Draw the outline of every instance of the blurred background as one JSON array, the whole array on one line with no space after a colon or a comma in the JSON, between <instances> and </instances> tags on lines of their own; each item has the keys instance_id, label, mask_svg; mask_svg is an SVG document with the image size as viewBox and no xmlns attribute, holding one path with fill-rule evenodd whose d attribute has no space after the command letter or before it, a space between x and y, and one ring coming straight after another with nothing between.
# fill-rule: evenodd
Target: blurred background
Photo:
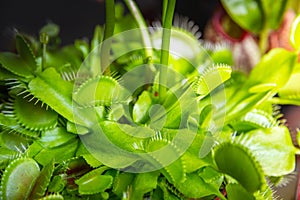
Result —
<instances>
[{"instance_id":1,"label":"blurred background","mask_svg":"<svg viewBox=\"0 0 300 200\"><path fill-rule=\"evenodd\" d=\"M53 22L57 24L61 27L60 35L64 44L72 43L76 39L86 37L91 38L96 24L104 24L105 9L103 0L54 0L50 1L32 0L0 0L0 50L7 50L13 48L12 40L14 31L16 30L33 35L37 35L40 28L48 22ZM204 29L205 24L211 15L213 10L218 3L218 0L177 0L176 11L179 14L187 16L194 21L200 26L200 30ZM143 14L148 21L159 20L161 15L162 0L136 0Z\"/></svg>"},{"instance_id":2,"label":"blurred background","mask_svg":"<svg viewBox=\"0 0 300 200\"><path fill-rule=\"evenodd\" d=\"M78 38L92 38L95 25L104 23L105 11L103 0L54 0L50 1L32 0L0 0L0 51L8 51L14 49L14 34L16 30L37 36L40 28L49 22L53 22L60 26L60 36L62 40L62 44L69 44ZM177 0L176 11L179 15L187 16L197 24L198 24L202 33L216 6L218 6L219 0ZM161 16L161 8L162 0L136 0L148 22L159 20ZM292 132L295 132L295 127L300 127L300 122L299 118L300 108L290 107L285 107L283 110L288 123ZM289 200L295 199L296 177L296 172L292 182L283 190L279 190L278 194L282 199Z\"/></svg>"}]
</instances>

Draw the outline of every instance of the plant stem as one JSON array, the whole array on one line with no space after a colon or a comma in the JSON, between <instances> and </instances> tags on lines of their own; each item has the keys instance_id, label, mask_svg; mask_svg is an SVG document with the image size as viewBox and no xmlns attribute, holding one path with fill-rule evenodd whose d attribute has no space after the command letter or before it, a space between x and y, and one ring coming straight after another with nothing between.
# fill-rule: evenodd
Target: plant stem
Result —
<instances>
[{"instance_id":1,"label":"plant stem","mask_svg":"<svg viewBox=\"0 0 300 200\"><path fill-rule=\"evenodd\" d=\"M46 55L47 45L49 41L49 36L45 33L41 33L40 36L40 41L42 44L42 62L40 67L38 67L37 72L42 72L43 68L44 69L46 65Z\"/></svg>"},{"instance_id":2,"label":"plant stem","mask_svg":"<svg viewBox=\"0 0 300 200\"><path fill-rule=\"evenodd\" d=\"M110 49L111 43L110 37L113 36L115 23L115 5L114 0L107 0L105 1L106 13L106 20L104 32L103 42L101 48L101 63L102 71L104 71L104 74L108 74L110 73L109 64Z\"/></svg>"},{"instance_id":3,"label":"plant stem","mask_svg":"<svg viewBox=\"0 0 300 200\"><path fill-rule=\"evenodd\" d=\"M153 54L152 49L151 50L152 45L150 37L146 23L138 7L134 1L132 0L124 0L127 6L138 25L138 26L140 29L145 49L145 54L146 58L152 58ZM148 59L146 60L150 60L152 59Z\"/></svg>"},{"instance_id":4,"label":"plant stem","mask_svg":"<svg viewBox=\"0 0 300 200\"><path fill-rule=\"evenodd\" d=\"M168 4L166 5L166 11L163 23L163 33L162 40L161 55L160 62L162 66L160 71L159 84L160 82L159 91L160 99L164 98L166 91L167 74L167 70L169 55L169 50L170 44L171 30L176 2L176 0L164 0L164 5Z\"/></svg>"},{"instance_id":5,"label":"plant stem","mask_svg":"<svg viewBox=\"0 0 300 200\"><path fill-rule=\"evenodd\" d=\"M166 15L168 3L168 0L164 0L163 2L162 17L162 23L164 23Z\"/></svg>"},{"instance_id":6,"label":"plant stem","mask_svg":"<svg viewBox=\"0 0 300 200\"><path fill-rule=\"evenodd\" d=\"M268 45L268 39L269 33L269 29L265 27L261 32L259 36L259 47L262 55L266 52Z\"/></svg>"}]
</instances>

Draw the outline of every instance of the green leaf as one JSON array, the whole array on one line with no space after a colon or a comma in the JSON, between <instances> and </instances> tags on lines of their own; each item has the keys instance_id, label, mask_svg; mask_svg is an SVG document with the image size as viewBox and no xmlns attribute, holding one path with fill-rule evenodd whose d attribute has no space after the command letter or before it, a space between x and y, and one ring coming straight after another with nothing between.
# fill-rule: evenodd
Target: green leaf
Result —
<instances>
[{"instance_id":1,"label":"green leaf","mask_svg":"<svg viewBox=\"0 0 300 200\"><path fill-rule=\"evenodd\" d=\"M89 45L87 41L83 40L79 40L78 38L75 42L74 46L75 46L77 50L79 50L82 54L84 58L87 58L90 52Z\"/></svg>"},{"instance_id":2,"label":"green leaf","mask_svg":"<svg viewBox=\"0 0 300 200\"><path fill-rule=\"evenodd\" d=\"M273 128L255 130L247 133L246 135L252 139L246 142L247 146L255 157L257 161L259 161L266 175L271 176L282 176L290 173L294 171L295 165L295 159L296 149L293 145L289 130L284 126L271 127Z\"/></svg>"},{"instance_id":3,"label":"green leaf","mask_svg":"<svg viewBox=\"0 0 300 200\"><path fill-rule=\"evenodd\" d=\"M39 137L39 132L28 130L21 126L15 118L13 117L6 116L2 113L0 113L0 125L5 126L3 127L10 129L8 130L13 130L17 132L18 133L22 134L23 136L27 136L31 138L35 138Z\"/></svg>"},{"instance_id":4,"label":"green leaf","mask_svg":"<svg viewBox=\"0 0 300 200\"><path fill-rule=\"evenodd\" d=\"M52 67L56 69L56 70L60 72L63 71L66 66L69 66L71 70L71 71L77 69L81 66L83 61L83 57L82 52L77 49L74 45L68 45L70 46L66 46L56 51L48 49L45 55L46 60L46 64L45 68Z\"/></svg>"},{"instance_id":5,"label":"green leaf","mask_svg":"<svg viewBox=\"0 0 300 200\"><path fill-rule=\"evenodd\" d=\"M278 123L276 119L270 114L262 110L259 110L255 109L251 111L246 113L242 118L238 119L235 120L237 121L232 121L230 124L234 130L238 131L239 132L246 132L254 129L263 128L269 128L278 125Z\"/></svg>"},{"instance_id":6,"label":"green leaf","mask_svg":"<svg viewBox=\"0 0 300 200\"><path fill-rule=\"evenodd\" d=\"M80 135L84 135L88 133L89 133L89 129L86 127L73 123L69 121L68 121L66 125L66 128L68 132Z\"/></svg>"},{"instance_id":7,"label":"green leaf","mask_svg":"<svg viewBox=\"0 0 300 200\"><path fill-rule=\"evenodd\" d=\"M252 93L260 93L270 91L274 89L276 89L277 85L278 84L272 83L261 83L263 84L259 84L254 86L249 89L249 92Z\"/></svg>"},{"instance_id":8,"label":"green leaf","mask_svg":"<svg viewBox=\"0 0 300 200\"><path fill-rule=\"evenodd\" d=\"M115 178L113 188L113 192L119 197L123 197L123 194L128 191L128 186L131 185L132 182L134 178L134 174L128 173L121 173Z\"/></svg>"},{"instance_id":9,"label":"green leaf","mask_svg":"<svg viewBox=\"0 0 300 200\"><path fill-rule=\"evenodd\" d=\"M40 200L64 200L65 199L64 196L63 196L59 194L52 194L48 195L44 197L39 199Z\"/></svg>"},{"instance_id":10,"label":"green leaf","mask_svg":"<svg viewBox=\"0 0 300 200\"><path fill-rule=\"evenodd\" d=\"M260 165L259 165L251 154L250 151L241 145L230 143L224 143L219 145L214 152L214 158L218 167L220 171L225 173L236 179L246 190L252 193L261 189L266 183L263 172Z\"/></svg>"},{"instance_id":11,"label":"green leaf","mask_svg":"<svg viewBox=\"0 0 300 200\"><path fill-rule=\"evenodd\" d=\"M208 105L204 107L201 111L199 120L199 124L201 128L206 129L204 128L209 128L209 127L211 124L212 120L212 116L216 109L212 104L208 104Z\"/></svg>"},{"instance_id":12,"label":"green leaf","mask_svg":"<svg viewBox=\"0 0 300 200\"><path fill-rule=\"evenodd\" d=\"M109 106L115 103L117 103L124 102L129 96L129 94L126 94L125 89L121 86L119 84L114 78L107 76L97 76L97 77L89 79L84 83L74 92L73 97L74 101L78 103L80 106L84 107L105 106Z\"/></svg>"},{"instance_id":13,"label":"green leaf","mask_svg":"<svg viewBox=\"0 0 300 200\"><path fill-rule=\"evenodd\" d=\"M103 165L99 160L88 151L82 142L81 143L80 141L79 146L76 153L76 157L78 157L82 156L88 165L89 165L94 168L95 168L99 167Z\"/></svg>"},{"instance_id":14,"label":"green leaf","mask_svg":"<svg viewBox=\"0 0 300 200\"><path fill-rule=\"evenodd\" d=\"M67 160L73 157L74 157L76 151L78 146L78 140L75 139L71 142L65 143L65 144L60 146L60 147L45 149L40 150L34 157L35 160L40 164L44 166L45 166L51 162L53 160L55 160L56 163L59 163L65 160Z\"/></svg>"},{"instance_id":15,"label":"green leaf","mask_svg":"<svg viewBox=\"0 0 300 200\"><path fill-rule=\"evenodd\" d=\"M16 40L16 48L21 58L29 68L32 73L34 73L37 67L37 64L35 60L35 57L31 48L29 44L22 35L18 34L17 33Z\"/></svg>"},{"instance_id":16,"label":"green leaf","mask_svg":"<svg viewBox=\"0 0 300 200\"><path fill-rule=\"evenodd\" d=\"M180 192L175 189L174 189L173 185L169 185L165 179L164 179L160 182L159 183L160 189L162 190L162 194L158 194L159 197L162 197L158 199L160 200L162 199L167 200L178 200L182 199L182 194L180 194Z\"/></svg>"},{"instance_id":17,"label":"green leaf","mask_svg":"<svg viewBox=\"0 0 300 200\"><path fill-rule=\"evenodd\" d=\"M27 199L31 191L36 179L37 179L40 173L40 170L38 164L33 159L29 158L19 158L10 163L3 173L1 180L1 199L6 200L12 200Z\"/></svg>"},{"instance_id":18,"label":"green leaf","mask_svg":"<svg viewBox=\"0 0 300 200\"><path fill-rule=\"evenodd\" d=\"M19 123L20 123L25 127L28 129L33 130L46 130L54 128L57 125L58 115L56 112L50 109L46 109L46 106L42 107L42 103L40 102L29 101L29 99L25 99L19 96L14 100L14 109L15 115Z\"/></svg>"},{"instance_id":19,"label":"green leaf","mask_svg":"<svg viewBox=\"0 0 300 200\"><path fill-rule=\"evenodd\" d=\"M113 181L113 177L109 175L102 175L103 171L104 172L103 168L107 169L106 167L102 167L94 170L86 174L74 182L78 185L79 189L78 189L80 194L94 194L98 193L103 192L107 189L111 187Z\"/></svg>"},{"instance_id":20,"label":"green leaf","mask_svg":"<svg viewBox=\"0 0 300 200\"><path fill-rule=\"evenodd\" d=\"M48 24L44 26L40 29L40 33L46 33L48 36L54 38L52 37L57 37L58 35L60 30L59 26L53 23L48 23Z\"/></svg>"},{"instance_id":21,"label":"green leaf","mask_svg":"<svg viewBox=\"0 0 300 200\"><path fill-rule=\"evenodd\" d=\"M256 85L265 84L274 84L276 85L276 89L279 89L285 85L291 76L295 66L296 66L297 56L295 53L287 51L288 50L276 48L272 50L268 53L264 55L259 63L255 67L252 71L248 80L248 84L252 87Z\"/></svg>"},{"instance_id":22,"label":"green leaf","mask_svg":"<svg viewBox=\"0 0 300 200\"><path fill-rule=\"evenodd\" d=\"M300 71L298 71L293 73L285 86L280 89L278 93L279 93L279 97L285 99L298 100L300 103L300 88L298 84L298 83L300 79Z\"/></svg>"},{"instance_id":23,"label":"green leaf","mask_svg":"<svg viewBox=\"0 0 300 200\"><path fill-rule=\"evenodd\" d=\"M195 92L201 96L202 97L203 97L209 94L210 92L223 83L231 77L231 73L232 71L231 67L230 67L226 65L219 65L211 67L210 67L205 71L203 73L195 82Z\"/></svg>"},{"instance_id":24,"label":"green leaf","mask_svg":"<svg viewBox=\"0 0 300 200\"><path fill-rule=\"evenodd\" d=\"M220 197L223 195L220 192L220 188L224 180L224 178L223 174L219 172L215 169L211 167L206 167L201 170L199 170L198 174L204 181L208 187L211 191L211 192Z\"/></svg>"},{"instance_id":25,"label":"green leaf","mask_svg":"<svg viewBox=\"0 0 300 200\"><path fill-rule=\"evenodd\" d=\"M62 127L56 127L56 128L43 132L41 137L39 141L38 142L45 148L53 148L58 147L62 145L64 145L71 141L72 139L76 138L76 135L69 133Z\"/></svg>"},{"instance_id":26,"label":"green leaf","mask_svg":"<svg viewBox=\"0 0 300 200\"><path fill-rule=\"evenodd\" d=\"M57 175L53 177L49 185L48 190L49 192L56 193L61 192L65 187L67 183L67 180L64 179L63 175Z\"/></svg>"},{"instance_id":27,"label":"green leaf","mask_svg":"<svg viewBox=\"0 0 300 200\"><path fill-rule=\"evenodd\" d=\"M143 123L149 116L147 115L148 113L148 111L152 104L151 94L147 91L144 91L138 98L137 102L135 103L133 107L133 111L132 116L134 121L139 123Z\"/></svg>"},{"instance_id":28,"label":"green leaf","mask_svg":"<svg viewBox=\"0 0 300 200\"><path fill-rule=\"evenodd\" d=\"M132 189L131 198L134 199L143 199L144 195L145 194L150 192L154 190L157 186L158 177L160 174L160 173L156 171L157 172L153 172L141 173L136 175L134 180L132 184Z\"/></svg>"},{"instance_id":29,"label":"green leaf","mask_svg":"<svg viewBox=\"0 0 300 200\"><path fill-rule=\"evenodd\" d=\"M187 174L186 179L184 182L180 183L181 182L174 183L176 189L186 197L191 198L201 198L206 197L212 195L216 195L220 196L219 188L217 188L219 184L219 182L216 184L212 182L213 183L206 182L195 172L193 173Z\"/></svg>"},{"instance_id":30,"label":"green leaf","mask_svg":"<svg viewBox=\"0 0 300 200\"><path fill-rule=\"evenodd\" d=\"M211 53L211 59L212 59L214 63L223 63L227 65L232 66L234 65L233 56L233 55L232 51L228 48L224 48L226 47L219 49L218 49Z\"/></svg>"},{"instance_id":31,"label":"green leaf","mask_svg":"<svg viewBox=\"0 0 300 200\"><path fill-rule=\"evenodd\" d=\"M272 101L273 104L284 105L289 105L300 106L300 104L299 97L296 96L292 98L295 98L293 99L277 98L273 98Z\"/></svg>"},{"instance_id":32,"label":"green leaf","mask_svg":"<svg viewBox=\"0 0 300 200\"><path fill-rule=\"evenodd\" d=\"M269 0L262 0L261 2L263 7L264 13L264 17L266 21L267 26L272 29L278 29L281 24L284 13L285 13L288 1L289 0L281 0L277 1Z\"/></svg>"},{"instance_id":33,"label":"green leaf","mask_svg":"<svg viewBox=\"0 0 300 200\"><path fill-rule=\"evenodd\" d=\"M10 130L8 131L2 131L0 135L0 146L14 151L18 151L28 145L28 146L30 145L32 141L31 139L20 134L16 132L15 133Z\"/></svg>"},{"instance_id":34,"label":"green leaf","mask_svg":"<svg viewBox=\"0 0 300 200\"><path fill-rule=\"evenodd\" d=\"M153 165L158 169L160 169L161 173L167 178L169 182L174 183L180 183L184 181L186 177L186 173L185 164L180 156L180 151L176 145L170 142L162 140L154 140L149 142L146 148L146 150L149 154L149 158L150 157L155 161L152 161ZM169 160L172 159L173 157L173 160Z\"/></svg>"},{"instance_id":35,"label":"green leaf","mask_svg":"<svg viewBox=\"0 0 300 200\"><path fill-rule=\"evenodd\" d=\"M206 132L206 134L202 144L200 148L199 155L200 158L203 158L208 155L211 151L215 143L215 139L211 133L212 132Z\"/></svg>"},{"instance_id":36,"label":"green leaf","mask_svg":"<svg viewBox=\"0 0 300 200\"><path fill-rule=\"evenodd\" d=\"M90 70L93 76L93 77L97 76L101 74L101 62L100 58L101 48L100 42L101 44L103 35L103 28L102 30L101 26L97 25L95 28L93 38L91 42L91 51L88 58L90 63Z\"/></svg>"},{"instance_id":37,"label":"green leaf","mask_svg":"<svg viewBox=\"0 0 300 200\"><path fill-rule=\"evenodd\" d=\"M67 81L64 81L54 68L48 68L31 81L28 86L31 93L40 100L48 105L59 114L67 119L72 122L74 122L74 117L72 101L72 97L73 87L71 83Z\"/></svg>"},{"instance_id":38,"label":"green leaf","mask_svg":"<svg viewBox=\"0 0 300 200\"><path fill-rule=\"evenodd\" d=\"M29 79L34 77L29 67L21 58L21 57L15 54L8 52L1 52L0 55L0 62L3 67L7 70L18 76L20 76Z\"/></svg>"},{"instance_id":39,"label":"green leaf","mask_svg":"<svg viewBox=\"0 0 300 200\"><path fill-rule=\"evenodd\" d=\"M221 0L222 3L227 12L234 21L243 28L251 32L258 33L261 31L264 25L264 13L262 9L261 2L258 0Z\"/></svg>"},{"instance_id":40,"label":"green leaf","mask_svg":"<svg viewBox=\"0 0 300 200\"><path fill-rule=\"evenodd\" d=\"M1 146L0 149L0 169L2 170L6 167L9 162L15 159L15 158L20 156L18 152L15 150L9 149Z\"/></svg>"},{"instance_id":41,"label":"green leaf","mask_svg":"<svg viewBox=\"0 0 300 200\"><path fill-rule=\"evenodd\" d=\"M226 184L226 189L228 200L240 200L242 196L244 200L255 200L254 196L250 193L242 186L239 184L228 184L227 186Z\"/></svg>"},{"instance_id":42,"label":"green leaf","mask_svg":"<svg viewBox=\"0 0 300 200\"><path fill-rule=\"evenodd\" d=\"M294 48L295 49L299 52L300 50L300 37L299 39L300 31L300 15L298 15L294 21L292 25L290 36L290 42Z\"/></svg>"},{"instance_id":43,"label":"green leaf","mask_svg":"<svg viewBox=\"0 0 300 200\"><path fill-rule=\"evenodd\" d=\"M52 162L50 163L42 169L34 185L30 195L29 198L30 199L35 199L40 198L44 196L48 186L50 182L50 180L54 171L54 162Z\"/></svg>"},{"instance_id":44,"label":"green leaf","mask_svg":"<svg viewBox=\"0 0 300 200\"><path fill-rule=\"evenodd\" d=\"M18 76L14 74L10 71L2 67L0 69L0 81L4 81L8 79L16 79L20 78ZM1 54L0 52L0 56L1 58ZM1 60L0 63L1 65Z\"/></svg>"},{"instance_id":45,"label":"green leaf","mask_svg":"<svg viewBox=\"0 0 300 200\"><path fill-rule=\"evenodd\" d=\"M87 148L90 153L98 159L105 164L115 168L123 168L127 167L131 165L141 158L138 153L145 153L142 145L146 138L150 137L155 135L155 131L147 127L139 126L136 127L125 124L121 124L114 122L106 121L102 121L99 125L100 127L96 126L90 134L85 135L81 137L84 144L88 144ZM101 133L99 133L99 128L101 129Z\"/></svg>"}]
</instances>

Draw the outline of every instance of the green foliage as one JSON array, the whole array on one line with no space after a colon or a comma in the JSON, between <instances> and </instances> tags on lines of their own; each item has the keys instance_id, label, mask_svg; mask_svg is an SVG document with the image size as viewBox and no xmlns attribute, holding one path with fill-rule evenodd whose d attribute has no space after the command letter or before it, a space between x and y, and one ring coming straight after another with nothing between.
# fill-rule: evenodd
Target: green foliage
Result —
<instances>
[{"instance_id":1,"label":"green foliage","mask_svg":"<svg viewBox=\"0 0 300 200\"><path fill-rule=\"evenodd\" d=\"M263 8L262 7L260 1L256 0L233 0L235 1L229 0L223 0L221 1L227 11L230 15L232 19L236 21L240 26L247 30L253 31L253 32L257 33L263 28L264 24Z\"/></svg>"},{"instance_id":2,"label":"green foliage","mask_svg":"<svg viewBox=\"0 0 300 200\"><path fill-rule=\"evenodd\" d=\"M13 161L8 165L3 174L1 180L1 199L6 200L10 200L25 199L29 196L33 186L40 173L40 169L36 161L30 158L20 158ZM20 177L22 177L22 181L20 181Z\"/></svg>"},{"instance_id":3,"label":"green foliage","mask_svg":"<svg viewBox=\"0 0 300 200\"><path fill-rule=\"evenodd\" d=\"M264 175L260 165L251 155L246 148L236 144L224 143L217 148L214 155L216 163L219 169L223 172L231 176L239 182L245 189L251 193L261 190L266 183L264 179ZM249 174L249 176L245 176L245 174ZM243 165L239 164L243 162Z\"/></svg>"},{"instance_id":4,"label":"green foliage","mask_svg":"<svg viewBox=\"0 0 300 200\"><path fill-rule=\"evenodd\" d=\"M286 0L275 1L269 0L233 0L235 1L229 0L221 0L224 7L232 19L239 25L246 30L250 32L258 34L264 31L264 29L277 29L281 23L284 13L286 10L288 1Z\"/></svg>"},{"instance_id":5,"label":"green foliage","mask_svg":"<svg viewBox=\"0 0 300 200\"><path fill-rule=\"evenodd\" d=\"M103 192L111 186L113 179L114 178L108 175L102 175L102 174L106 168L107 167L100 167L86 174L74 182L78 185L79 189L78 189L80 194L95 194L101 192Z\"/></svg>"},{"instance_id":6,"label":"green foliage","mask_svg":"<svg viewBox=\"0 0 300 200\"><path fill-rule=\"evenodd\" d=\"M124 8L118 3L114 13L109 13L106 28L97 25L91 42L77 39L72 45L59 47L59 27L54 24L45 25L40 31L47 41L28 41L20 33L16 37L17 54L6 52L0 53L0 139L1 199L112 199L134 200L151 199L155 200L201 199L272 199L272 191L268 181L279 182L285 176L293 172L295 165L295 156L299 151L292 142L289 130L279 119L274 103L300 105L299 74L299 63L296 58L299 51L299 17L295 20L290 37L294 52L276 48L265 54L248 76L229 66L234 64L233 54L226 48L208 48L199 43L196 28L192 22L178 22L171 32L155 27L150 31L145 29L134 32L128 40L124 37L117 37L103 47L101 41L113 34L121 33L135 27L146 28L145 22L133 1L125 1L131 13L124 16ZM222 0L224 7L236 22L244 28L259 34L265 27L274 29L279 26L287 1ZM170 29L175 1L164 1L163 25ZM107 55L104 61L100 59L104 47ZM154 48L144 49L142 43L149 45ZM110 11L115 1L108 1ZM161 63L167 65L164 69L160 68ZM160 52L162 43L166 49ZM139 71L140 65L147 66ZM102 69L108 64L104 74ZM178 49L178 44L185 48Z\"/></svg>"}]
</instances>

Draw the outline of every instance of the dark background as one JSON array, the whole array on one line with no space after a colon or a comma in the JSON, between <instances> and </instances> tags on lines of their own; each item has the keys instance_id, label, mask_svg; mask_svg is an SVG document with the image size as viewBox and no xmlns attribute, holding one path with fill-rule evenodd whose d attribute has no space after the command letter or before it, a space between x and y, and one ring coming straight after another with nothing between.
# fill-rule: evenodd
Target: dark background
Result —
<instances>
[{"instance_id":1,"label":"dark background","mask_svg":"<svg viewBox=\"0 0 300 200\"><path fill-rule=\"evenodd\" d=\"M54 22L60 26L60 36L62 39L63 44L71 43L77 38L82 38L84 37L91 38L96 24L104 24L105 10L103 0L54 0L50 1L38 0L0 0L0 51L7 50L11 50L13 47L13 39L15 30L33 35L37 35L40 28L48 22ZM204 29L205 24L211 15L213 10L218 3L218 0L177 0L176 9L176 13L187 16L194 21L200 26L200 30ZM148 21L159 20L161 15L162 0L136 0L143 14Z\"/></svg>"}]
</instances>

